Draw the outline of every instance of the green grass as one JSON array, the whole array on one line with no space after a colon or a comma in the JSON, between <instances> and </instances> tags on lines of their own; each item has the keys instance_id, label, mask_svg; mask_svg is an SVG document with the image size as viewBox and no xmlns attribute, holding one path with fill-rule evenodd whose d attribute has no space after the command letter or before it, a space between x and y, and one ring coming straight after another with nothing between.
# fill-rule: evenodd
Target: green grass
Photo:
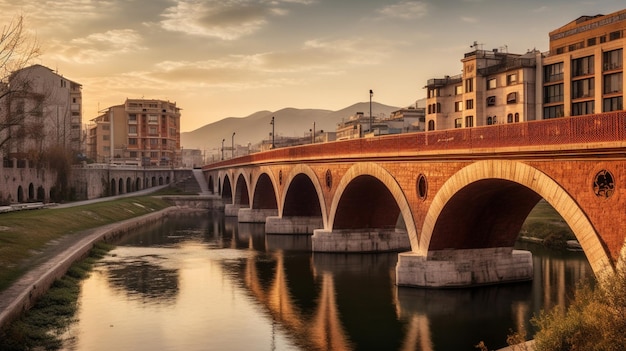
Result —
<instances>
[{"instance_id":1,"label":"green grass","mask_svg":"<svg viewBox=\"0 0 626 351\"><path fill-rule=\"evenodd\" d=\"M74 320L74 316L78 307L77 303L80 290L80 281L88 276L97 260L105 256L113 246L98 242L91 251L88 257L72 265L64 277L55 281L46 294L39 299L33 308L24 313L21 317L0 331L0 350L13 350L17 351L37 349L48 350L56 350L61 348L62 344L61 336Z\"/></svg>"},{"instance_id":2,"label":"green grass","mask_svg":"<svg viewBox=\"0 0 626 351\"><path fill-rule=\"evenodd\" d=\"M545 245L556 248L564 248L566 240L576 240L575 236L567 224L557 211L549 204L545 200L541 200L531 212L522 227L521 232L522 236L530 237L544 240Z\"/></svg>"},{"instance_id":3,"label":"green grass","mask_svg":"<svg viewBox=\"0 0 626 351\"><path fill-rule=\"evenodd\" d=\"M49 242L60 239L67 235L75 235L79 232L150 213L171 206L168 202L161 199L149 196L133 197L74 207L54 209L44 209L6 213L0 214L0 291L5 289L31 267L32 261L36 254L44 250Z\"/></svg>"}]
</instances>

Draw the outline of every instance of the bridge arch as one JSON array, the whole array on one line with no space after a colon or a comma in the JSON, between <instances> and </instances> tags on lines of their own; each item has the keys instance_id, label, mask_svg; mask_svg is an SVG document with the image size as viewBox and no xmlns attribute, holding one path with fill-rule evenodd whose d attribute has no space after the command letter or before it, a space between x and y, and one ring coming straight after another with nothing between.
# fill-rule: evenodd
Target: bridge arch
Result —
<instances>
[{"instance_id":1,"label":"bridge arch","mask_svg":"<svg viewBox=\"0 0 626 351\"><path fill-rule=\"evenodd\" d=\"M382 207L389 205L393 201L396 206L397 214L402 216L404 220L413 251L417 251L417 234L416 225L407 199L399 184L390 172L378 164L369 162L365 163L358 163L354 165L344 174L339 183L332 202L330 209L328 228L333 230L337 227L345 227L351 225L345 222L343 213L350 204L344 201L354 202L344 198L344 195L363 193L377 196L384 201L384 206L379 206L378 211L384 211L388 212L389 209ZM371 219L390 216L371 215ZM364 188L371 184L377 188L375 189ZM385 223L371 223L377 225ZM361 216L361 222L365 217ZM397 219L395 217L394 224Z\"/></svg>"},{"instance_id":2,"label":"bridge arch","mask_svg":"<svg viewBox=\"0 0 626 351\"><path fill-rule=\"evenodd\" d=\"M251 192L253 194L252 198L251 207L253 209L274 209L278 210L277 192L276 185L276 181L273 176L272 172L264 167L261 167L260 171L252 183L253 184L253 188Z\"/></svg>"},{"instance_id":3,"label":"bridge arch","mask_svg":"<svg viewBox=\"0 0 626 351\"><path fill-rule=\"evenodd\" d=\"M226 172L222 172L224 173L220 174L220 179L223 179L220 190L221 196L225 203L232 203L233 196L233 192L232 185L230 180L232 177Z\"/></svg>"},{"instance_id":4,"label":"bridge arch","mask_svg":"<svg viewBox=\"0 0 626 351\"><path fill-rule=\"evenodd\" d=\"M325 204L326 203L322 187L316 174L310 166L303 164L297 164L290 172L285 181L285 187L281 197L279 214L281 217L298 216L321 216L324 224L324 228L328 228L328 215ZM304 206L300 206L304 204L310 204L317 201L318 207Z\"/></svg>"},{"instance_id":5,"label":"bridge arch","mask_svg":"<svg viewBox=\"0 0 626 351\"><path fill-rule=\"evenodd\" d=\"M603 246L596 231L586 215L573 198L557 183L544 173L529 165L517 161L501 160L487 160L476 162L463 168L450 177L435 195L425 217L420 238L411 237L412 245L420 255L427 256L429 249L440 249L444 238L435 238L446 231L460 230L461 226L470 226L475 224L462 223L471 216L477 214L477 210L471 210L464 214L461 207L463 202L466 210L468 200L476 200L478 211L494 210L497 206L502 207L503 196L522 202L519 204L506 203L515 207L512 209L523 213L515 217L508 228L503 227L502 220L487 219L491 228L481 227L485 229L502 229L511 232L517 227L517 235L521 225L532 208L531 203L535 204L543 197L563 218L571 228L583 249L595 274L599 276L615 271L609 255ZM510 246L510 235L498 238L484 238L479 236L480 245L494 244L494 240ZM496 209L496 215L507 215L502 209ZM489 202L493 204L488 208L480 208ZM486 192L481 195L478 190Z\"/></svg>"}]
</instances>

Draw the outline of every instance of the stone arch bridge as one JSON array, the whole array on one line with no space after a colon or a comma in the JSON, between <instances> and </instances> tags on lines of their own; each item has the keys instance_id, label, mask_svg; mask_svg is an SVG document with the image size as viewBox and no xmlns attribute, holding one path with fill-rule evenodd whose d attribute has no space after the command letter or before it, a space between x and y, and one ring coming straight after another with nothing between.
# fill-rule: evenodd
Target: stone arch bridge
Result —
<instances>
[{"instance_id":1,"label":"stone arch bridge","mask_svg":"<svg viewBox=\"0 0 626 351\"><path fill-rule=\"evenodd\" d=\"M532 122L367 138L279 149L245 156L205 166L203 171L211 190L224 198L226 215L237 216L240 222L264 222L267 234L295 233L312 234L312 251L343 252L400 251L396 272L397 285L441 287L478 285L532 279L532 258L530 253L512 249L528 213L543 198L558 211L577 237L596 275L611 273L622 263L626 228L626 112L620 112Z\"/></svg>"}]
</instances>

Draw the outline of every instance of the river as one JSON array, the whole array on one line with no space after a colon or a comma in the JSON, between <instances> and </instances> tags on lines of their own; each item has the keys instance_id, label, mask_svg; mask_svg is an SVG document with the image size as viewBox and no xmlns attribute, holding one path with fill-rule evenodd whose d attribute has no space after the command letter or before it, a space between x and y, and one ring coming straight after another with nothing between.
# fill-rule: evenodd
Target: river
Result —
<instances>
[{"instance_id":1,"label":"river","mask_svg":"<svg viewBox=\"0 0 626 351\"><path fill-rule=\"evenodd\" d=\"M593 276L583 252L556 252L528 244L519 244L533 251L535 274L532 282L469 289L439 290L395 287L396 254L322 254L310 252L310 238L306 236L276 235L266 237L263 224L243 224L220 213L196 213L174 216L127 237L104 259L97 264L90 277L83 281L76 320L65 333L64 349L80 351L111 350L418 350L476 350L475 345L482 341L492 350L506 346L506 337L511 331L532 330L529 320L543 308L566 304L577 282Z\"/></svg>"}]
</instances>

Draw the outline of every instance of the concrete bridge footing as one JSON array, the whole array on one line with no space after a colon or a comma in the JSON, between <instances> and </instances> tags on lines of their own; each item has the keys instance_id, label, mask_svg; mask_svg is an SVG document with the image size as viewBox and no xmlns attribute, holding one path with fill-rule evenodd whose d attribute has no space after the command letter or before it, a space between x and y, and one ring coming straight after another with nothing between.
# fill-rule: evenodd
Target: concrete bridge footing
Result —
<instances>
[{"instance_id":1,"label":"concrete bridge footing","mask_svg":"<svg viewBox=\"0 0 626 351\"><path fill-rule=\"evenodd\" d=\"M494 248L430 251L427 257L414 252L399 253L396 269L396 281L398 286L428 287L432 288L463 287L533 280L533 265L531 251L515 250L511 247Z\"/></svg>"},{"instance_id":2,"label":"concrete bridge footing","mask_svg":"<svg viewBox=\"0 0 626 351\"><path fill-rule=\"evenodd\" d=\"M330 231L322 229L315 229L312 238L312 252L379 252L402 251L410 248L410 242L407 232L403 230L391 229L371 228L373 229L354 229L334 230Z\"/></svg>"},{"instance_id":3,"label":"concrete bridge footing","mask_svg":"<svg viewBox=\"0 0 626 351\"><path fill-rule=\"evenodd\" d=\"M323 228L323 219L319 217L295 216L285 217L272 216L267 218L265 224L265 230L266 234L313 234L315 229Z\"/></svg>"},{"instance_id":4,"label":"concrete bridge footing","mask_svg":"<svg viewBox=\"0 0 626 351\"><path fill-rule=\"evenodd\" d=\"M240 208L237 212L238 222L243 223L265 223L267 217L271 216L275 216L279 213L277 209L260 209Z\"/></svg>"},{"instance_id":5,"label":"concrete bridge footing","mask_svg":"<svg viewBox=\"0 0 626 351\"><path fill-rule=\"evenodd\" d=\"M226 217L238 217L239 211L242 208L241 205L225 204L224 208L224 212Z\"/></svg>"}]
</instances>

